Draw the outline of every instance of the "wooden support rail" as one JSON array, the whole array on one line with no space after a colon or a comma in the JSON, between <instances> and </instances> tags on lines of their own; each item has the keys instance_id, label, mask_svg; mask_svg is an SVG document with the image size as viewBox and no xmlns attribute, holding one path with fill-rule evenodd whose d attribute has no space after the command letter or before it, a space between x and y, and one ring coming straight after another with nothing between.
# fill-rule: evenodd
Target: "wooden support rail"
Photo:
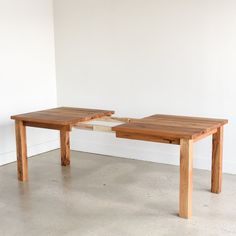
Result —
<instances>
[{"instance_id":1,"label":"wooden support rail","mask_svg":"<svg viewBox=\"0 0 236 236\"><path fill-rule=\"evenodd\" d=\"M95 121L99 121L110 122L127 123L134 121L141 120L136 118L121 117L105 116L100 118L94 119L92 120Z\"/></svg>"},{"instance_id":2,"label":"wooden support rail","mask_svg":"<svg viewBox=\"0 0 236 236\"><path fill-rule=\"evenodd\" d=\"M95 131L108 132L113 132L113 133L116 131L112 131L112 127L103 125L92 124L84 123L80 123L76 125L75 124L74 128L85 130Z\"/></svg>"},{"instance_id":3,"label":"wooden support rail","mask_svg":"<svg viewBox=\"0 0 236 236\"><path fill-rule=\"evenodd\" d=\"M128 123L133 121L138 120L138 119L123 117L114 117L107 116L95 119L94 119L91 121L80 122L72 127L78 129L94 131L107 132L115 133L116 132L112 130L112 127L116 126L117 124L121 124ZM97 124L92 123L90 122L95 122L93 121L112 123L114 123L114 126Z\"/></svg>"}]
</instances>

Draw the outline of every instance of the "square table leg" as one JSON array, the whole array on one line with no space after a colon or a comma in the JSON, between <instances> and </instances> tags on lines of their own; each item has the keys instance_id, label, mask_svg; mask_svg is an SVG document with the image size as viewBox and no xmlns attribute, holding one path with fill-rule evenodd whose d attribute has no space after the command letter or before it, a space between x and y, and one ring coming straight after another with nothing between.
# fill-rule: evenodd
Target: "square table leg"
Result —
<instances>
[{"instance_id":1,"label":"square table leg","mask_svg":"<svg viewBox=\"0 0 236 236\"><path fill-rule=\"evenodd\" d=\"M70 131L69 131L66 129L61 129L60 132L60 137L61 153L61 165L64 166L70 165Z\"/></svg>"},{"instance_id":2,"label":"square table leg","mask_svg":"<svg viewBox=\"0 0 236 236\"><path fill-rule=\"evenodd\" d=\"M191 140L185 139L181 139L180 142L180 179L179 200L179 216L183 218L188 218L192 216L192 179L193 159L193 141Z\"/></svg>"},{"instance_id":3,"label":"square table leg","mask_svg":"<svg viewBox=\"0 0 236 236\"><path fill-rule=\"evenodd\" d=\"M15 121L16 142L17 158L17 164L18 178L20 181L24 181L28 180L28 168L27 153L26 134L26 128L23 122L24 121Z\"/></svg>"},{"instance_id":4,"label":"square table leg","mask_svg":"<svg viewBox=\"0 0 236 236\"><path fill-rule=\"evenodd\" d=\"M222 164L223 146L223 126L222 126L218 128L216 133L214 135L213 133L212 142L212 166L211 185L211 192L214 193L219 193L221 192L222 182Z\"/></svg>"}]
</instances>

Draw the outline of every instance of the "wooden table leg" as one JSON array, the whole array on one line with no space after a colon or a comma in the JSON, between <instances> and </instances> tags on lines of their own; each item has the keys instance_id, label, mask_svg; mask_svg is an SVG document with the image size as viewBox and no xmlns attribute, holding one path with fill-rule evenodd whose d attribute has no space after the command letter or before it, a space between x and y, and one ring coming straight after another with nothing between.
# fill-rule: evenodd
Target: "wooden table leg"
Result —
<instances>
[{"instance_id":1,"label":"wooden table leg","mask_svg":"<svg viewBox=\"0 0 236 236\"><path fill-rule=\"evenodd\" d=\"M211 185L211 192L214 193L219 193L221 192L222 182L222 164L223 146L223 126L222 126L218 128L216 133L214 135L213 133L212 142L212 166Z\"/></svg>"},{"instance_id":2,"label":"wooden table leg","mask_svg":"<svg viewBox=\"0 0 236 236\"><path fill-rule=\"evenodd\" d=\"M185 139L181 139L180 144L180 174L179 205L179 216L183 218L188 218L192 216L192 183L193 153L193 141L191 140Z\"/></svg>"},{"instance_id":3,"label":"wooden table leg","mask_svg":"<svg viewBox=\"0 0 236 236\"><path fill-rule=\"evenodd\" d=\"M70 131L69 131L66 129L61 129L60 132L60 136L61 152L61 165L64 166L70 165Z\"/></svg>"},{"instance_id":4,"label":"wooden table leg","mask_svg":"<svg viewBox=\"0 0 236 236\"><path fill-rule=\"evenodd\" d=\"M27 153L26 134L26 128L23 123L23 121L15 121L16 142L17 156L17 162L18 178L20 181L24 181L28 180L28 172Z\"/></svg>"}]
</instances>

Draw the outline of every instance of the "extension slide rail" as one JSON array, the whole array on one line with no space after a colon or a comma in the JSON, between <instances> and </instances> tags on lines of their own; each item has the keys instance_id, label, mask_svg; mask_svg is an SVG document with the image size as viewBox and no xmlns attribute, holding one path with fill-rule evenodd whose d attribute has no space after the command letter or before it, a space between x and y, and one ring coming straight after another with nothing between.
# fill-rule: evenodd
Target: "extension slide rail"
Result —
<instances>
[{"instance_id":1,"label":"extension slide rail","mask_svg":"<svg viewBox=\"0 0 236 236\"><path fill-rule=\"evenodd\" d=\"M220 193L222 184L222 166L223 144L223 126L229 122L225 119L217 119L194 117L166 115L154 115L140 119L124 118L112 117L115 111L104 110L64 107L45 110L12 116L11 119L15 120L16 143L17 151L17 163L18 179L21 181L28 181L28 175L27 151L26 136L26 126L33 127L51 129L60 131L61 158L61 165L64 166L70 165L70 132L73 127L90 130L99 131L106 131L115 132L116 137L120 138L140 140L180 145L180 174L179 197L179 216L183 218L189 218L192 214L192 180L193 158L193 143L212 134L212 160L211 193ZM118 122L120 124L112 127L104 125L88 124L92 120L96 120L110 122Z\"/></svg>"}]
</instances>

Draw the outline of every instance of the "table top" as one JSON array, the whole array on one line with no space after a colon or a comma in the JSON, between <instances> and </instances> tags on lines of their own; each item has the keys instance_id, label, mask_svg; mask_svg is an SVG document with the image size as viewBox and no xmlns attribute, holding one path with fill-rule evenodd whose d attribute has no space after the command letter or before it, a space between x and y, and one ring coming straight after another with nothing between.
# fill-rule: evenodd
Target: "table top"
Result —
<instances>
[{"instance_id":1,"label":"table top","mask_svg":"<svg viewBox=\"0 0 236 236\"><path fill-rule=\"evenodd\" d=\"M141 119L134 120L129 123L119 125L112 128L113 131L129 134L138 134L172 138L181 139L181 138L190 139L194 139L202 135L209 133L214 130L229 122L225 119L218 119L195 117L182 116L166 115L157 114Z\"/></svg>"},{"instance_id":2,"label":"table top","mask_svg":"<svg viewBox=\"0 0 236 236\"><path fill-rule=\"evenodd\" d=\"M82 122L87 121L105 116L109 116L115 113L114 112L114 111L105 110L93 109L80 108L64 107L60 107L58 108L50 109L23 114L11 116L11 119L28 122L32 122L45 124L66 125L73 125L79 122Z\"/></svg>"}]
</instances>

